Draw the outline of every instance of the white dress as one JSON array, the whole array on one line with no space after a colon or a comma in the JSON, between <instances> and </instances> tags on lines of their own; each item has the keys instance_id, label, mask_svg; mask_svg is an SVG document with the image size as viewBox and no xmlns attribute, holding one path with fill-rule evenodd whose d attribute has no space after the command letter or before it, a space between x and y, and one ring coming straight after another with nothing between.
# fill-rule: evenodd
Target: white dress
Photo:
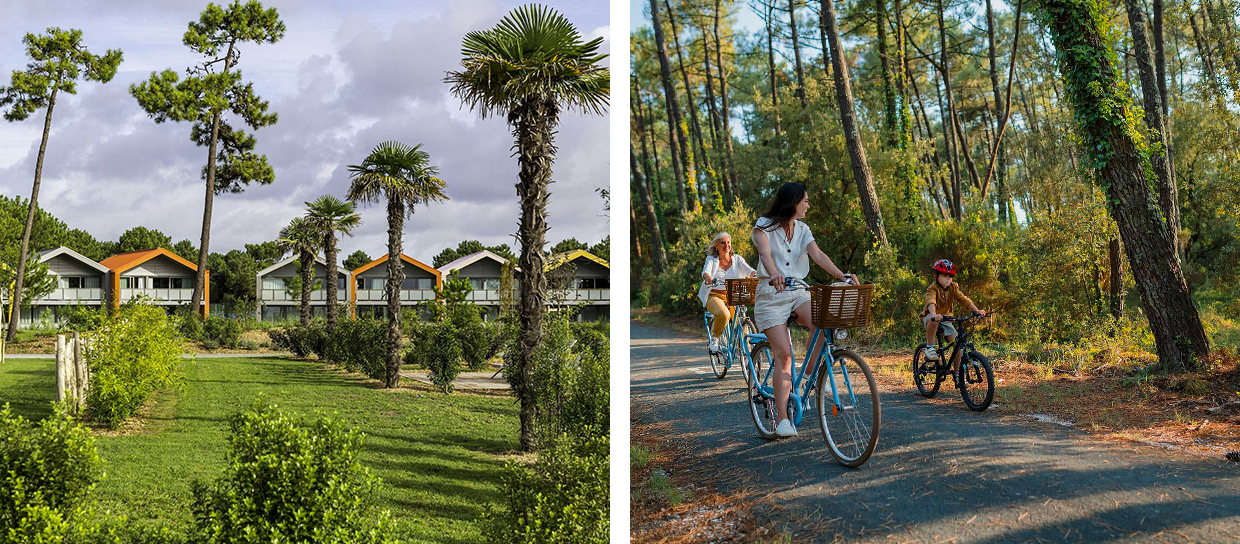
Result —
<instances>
[{"instance_id":1,"label":"white dress","mask_svg":"<svg viewBox=\"0 0 1240 544\"><path fill-rule=\"evenodd\" d=\"M717 279L725 280L729 279L748 278L756 271L740 256L733 254L731 267L725 271L721 269L719 258L714 256L708 256L701 272L710 276L712 280ZM698 296L704 306L708 302L710 292L714 287L703 282L700 286Z\"/></svg>"},{"instance_id":2,"label":"white dress","mask_svg":"<svg viewBox=\"0 0 1240 544\"><path fill-rule=\"evenodd\" d=\"M814 239L810 228L801 221L795 220L792 237L788 239L784 229L767 230L773 222L766 218L759 218L754 228L759 229L768 236L770 256L776 269L772 272L788 277L804 280L809 272L808 246ZM760 282L755 299L754 319L756 327L761 331L786 323L794 310L811 299L810 291L803 289L786 289L780 293L765 280ZM759 276L768 277L773 275L765 270L765 266L759 256L758 271Z\"/></svg>"}]
</instances>

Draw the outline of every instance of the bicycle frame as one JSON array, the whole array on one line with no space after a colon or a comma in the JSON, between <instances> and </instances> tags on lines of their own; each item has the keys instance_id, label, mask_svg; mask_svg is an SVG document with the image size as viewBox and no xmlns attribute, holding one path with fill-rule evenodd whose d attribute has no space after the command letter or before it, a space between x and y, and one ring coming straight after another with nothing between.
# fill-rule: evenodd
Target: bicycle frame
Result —
<instances>
[{"instance_id":1,"label":"bicycle frame","mask_svg":"<svg viewBox=\"0 0 1240 544\"><path fill-rule=\"evenodd\" d=\"M834 345L834 330L814 328L809 347L798 372L794 353L791 371L792 377L789 399L795 411L793 424L799 426L807 405L804 399L808 399L817 381L818 373L822 371L824 358L828 372L828 379L832 390L833 412L841 406L839 393L833 369L835 362L833 351ZM774 398L773 386L768 384L770 377L774 370L774 360L759 383L763 384L760 389L763 397ZM840 367L843 381L850 401L855 405L856 401L847 369L842 363ZM816 361L811 361L815 352L819 353ZM802 387L802 381L808 373L808 378ZM789 328L789 342L792 343L791 332ZM820 338L824 342L818 350ZM750 372L752 376L754 369L750 367ZM811 362L815 363L811 370ZM747 363L752 364L751 360Z\"/></svg>"},{"instance_id":2,"label":"bicycle frame","mask_svg":"<svg viewBox=\"0 0 1240 544\"><path fill-rule=\"evenodd\" d=\"M736 311L725 328L721 336L723 340L723 345L721 345L721 355L726 353L725 362L725 367L730 369L733 363L734 356L733 351L741 345L740 330L747 315L747 306L738 306ZM714 316L709 311L705 311L703 317L706 330L709 337L711 327L710 323ZM743 358L747 358L749 353L745 350L741 350Z\"/></svg>"}]
</instances>

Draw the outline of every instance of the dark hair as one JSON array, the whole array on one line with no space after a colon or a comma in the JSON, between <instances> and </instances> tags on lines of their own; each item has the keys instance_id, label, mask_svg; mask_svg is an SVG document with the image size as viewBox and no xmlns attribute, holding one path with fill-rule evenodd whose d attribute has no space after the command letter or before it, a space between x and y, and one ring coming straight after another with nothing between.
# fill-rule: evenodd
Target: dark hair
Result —
<instances>
[{"instance_id":1,"label":"dark hair","mask_svg":"<svg viewBox=\"0 0 1240 544\"><path fill-rule=\"evenodd\" d=\"M807 191L806 187L803 183L785 182L777 191L771 203L770 209L760 217L770 219L772 223L764 230L773 231L785 226L792 220L796 212L797 205L806 197Z\"/></svg>"}]
</instances>

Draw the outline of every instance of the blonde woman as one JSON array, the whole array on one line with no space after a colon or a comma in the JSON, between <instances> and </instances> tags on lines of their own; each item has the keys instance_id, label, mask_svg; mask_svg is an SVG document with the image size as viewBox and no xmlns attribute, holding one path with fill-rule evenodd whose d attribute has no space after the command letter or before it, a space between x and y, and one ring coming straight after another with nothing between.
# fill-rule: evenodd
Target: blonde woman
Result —
<instances>
[{"instance_id":1,"label":"blonde woman","mask_svg":"<svg viewBox=\"0 0 1240 544\"><path fill-rule=\"evenodd\" d=\"M701 275L703 282L699 289L698 295L707 311L714 315L711 324L709 349L713 353L719 353L722 335L733 314L733 309L726 304L726 290L720 285L715 285L715 280L737 279L756 275L756 270L746 263L743 257L733 254L731 236L726 232L720 232L712 240L707 249L707 257Z\"/></svg>"}]
</instances>

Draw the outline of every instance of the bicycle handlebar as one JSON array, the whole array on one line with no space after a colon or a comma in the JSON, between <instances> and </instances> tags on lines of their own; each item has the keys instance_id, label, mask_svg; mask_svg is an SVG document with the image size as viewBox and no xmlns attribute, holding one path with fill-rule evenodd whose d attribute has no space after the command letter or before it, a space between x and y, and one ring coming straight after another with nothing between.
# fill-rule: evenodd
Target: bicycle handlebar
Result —
<instances>
[{"instance_id":1,"label":"bicycle handlebar","mask_svg":"<svg viewBox=\"0 0 1240 544\"><path fill-rule=\"evenodd\" d=\"M982 319L992 317L993 314L989 313L985 315L981 315L974 311L971 316L963 317L958 317L943 315L936 322L952 322L961 323L976 319Z\"/></svg>"}]
</instances>

